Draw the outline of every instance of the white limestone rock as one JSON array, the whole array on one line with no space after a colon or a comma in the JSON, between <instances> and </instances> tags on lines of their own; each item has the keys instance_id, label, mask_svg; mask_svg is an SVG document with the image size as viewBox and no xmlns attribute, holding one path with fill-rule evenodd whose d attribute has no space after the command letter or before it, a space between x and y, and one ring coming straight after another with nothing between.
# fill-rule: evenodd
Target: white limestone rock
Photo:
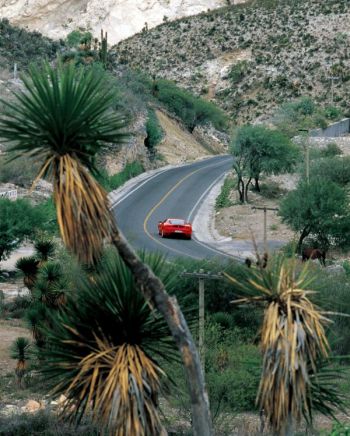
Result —
<instances>
[{"instance_id":1,"label":"white limestone rock","mask_svg":"<svg viewBox=\"0 0 350 436\"><path fill-rule=\"evenodd\" d=\"M12 24L25 27L31 30L36 30L52 38L65 37L69 32L78 28L83 28L91 31L94 35L99 36L101 27L108 32L109 43L114 44L141 31L145 24L151 28L163 22L164 17L171 20L200 13L212 9L228 5L227 0L0 0L0 17L7 17ZM230 0L235 4L244 2L247 0Z\"/></svg>"}]
</instances>

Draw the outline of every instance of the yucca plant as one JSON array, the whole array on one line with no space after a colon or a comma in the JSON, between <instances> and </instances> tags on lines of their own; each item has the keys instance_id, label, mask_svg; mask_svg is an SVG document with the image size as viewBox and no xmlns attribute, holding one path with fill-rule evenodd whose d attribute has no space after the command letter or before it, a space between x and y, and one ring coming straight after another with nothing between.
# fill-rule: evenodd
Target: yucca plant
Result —
<instances>
[{"instance_id":1,"label":"yucca plant","mask_svg":"<svg viewBox=\"0 0 350 436\"><path fill-rule=\"evenodd\" d=\"M35 285L39 266L39 262L35 256L29 256L27 257L23 257L17 260L15 267L23 273L23 281L25 286L32 292Z\"/></svg>"},{"instance_id":2,"label":"yucca plant","mask_svg":"<svg viewBox=\"0 0 350 436\"><path fill-rule=\"evenodd\" d=\"M259 405L266 415L274 431L279 435L290 434L294 424L304 416L311 423L313 408L329 415L340 402L330 387L322 383L326 378L326 372L321 370L320 362L327 361L329 347L324 328L330 321L309 298L314 292L310 288L315 277L307 265L301 268L295 260L277 257L268 263L267 269L250 269L245 280L238 281L233 277L225 275L245 297L233 302L239 304L263 304L265 308L264 318L261 329L261 347L263 358L262 374L257 399Z\"/></svg>"},{"instance_id":3,"label":"yucca plant","mask_svg":"<svg viewBox=\"0 0 350 436\"><path fill-rule=\"evenodd\" d=\"M97 276L81 278L78 282L74 298L69 298L64 311L55 316L45 332L48 343L43 355L46 362L42 369L46 377L50 379L54 387L53 395L64 394L68 398L66 412L79 420L84 414L91 413L96 421L110 434L121 436L160 435L163 431L158 409L158 398L165 373L162 369L163 362L179 360L168 327L163 318L154 312L139 290L131 273L119 256L114 251L107 254L99 266ZM175 275L164 270L164 261L159 255L148 255L143 258L169 287Z\"/></svg>"},{"instance_id":4,"label":"yucca plant","mask_svg":"<svg viewBox=\"0 0 350 436\"><path fill-rule=\"evenodd\" d=\"M40 348L44 347L45 343L45 337L42 330L44 326L48 316L48 312L46 307L40 302L34 302L28 310L26 314L26 318L28 326L31 331L36 345Z\"/></svg>"},{"instance_id":5,"label":"yucca plant","mask_svg":"<svg viewBox=\"0 0 350 436\"><path fill-rule=\"evenodd\" d=\"M124 117L110 110L115 98L114 93L104 85L103 77L92 69L88 73L85 69L75 70L73 65L51 68L47 63L41 68L30 66L30 78L22 77L26 91L16 94L17 103L4 102L5 114L0 121L0 135L2 139L16 144L10 147L10 151L42 160L42 165L35 181L42 177L49 179L53 183L58 222L63 240L69 249L78 254L83 262L92 262L101 251L101 241L109 238L112 227L106 192L101 188L89 171L96 171L94 160L96 153L107 143L120 143L126 136L124 129L126 125Z\"/></svg>"},{"instance_id":6,"label":"yucca plant","mask_svg":"<svg viewBox=\"0 0 350 436\"><path fill-rule=\"evenodd\" d=\"M43 264L53 257L55 250L55 245L54 241L47 239L39 239L34 242L35 255L39 261L41 266Z\"/></svg>"},{"instance_id":7,"label":"yucca plant","mask_svg":"<svg viewBox=\"0 0 350 436\"><path fill-rule=\"evenodd\" d=\"M17 360L15 371L16 376L19 387L23 387L23 378L27 371L27 361L29 357L30 342L27 338L23 337L18 337L11 346L11 358Z\"/></svg>"},{"instance_id":8,"label":"yucca plant","mask_svg":"<svg viewBox=\"0 0 350 436\"><path fill-rule=\"evenodd\" d=\"M39 271L36 284L34 289L36 298L41 302L47 306L53 308L61 306L65 303L68 284L61 264L56 261L49 261L42 266Z\"/></svg>"},{"instance_id":9,"label":"yucca plant","mask_svg":"<svg viewBox=\"0 0 350 436\"><path fill-rule=\"evenodd\" d=\"M53 68L46 64L41 68L32 66L29 70L29 77L23 77L24 91L15 94L16 101L12 103L2 100L4 108L0 120L0 139L11 144L10 151L14 158L21 156L30 156L43 161L36 179L44 177L52 181L57 212L57 218L62 238L67 247L83 262L93 264L99 259L104 242L110 240L132 272L138 285L145 297L164 317L167 322L181 354L188 382L192 406L194 431L196 435L205 436L212 433L209 405L198 353L185 319L174 297L168 295L163 284L146 264L142 262L120 232L109 209L106 193L91 174L96 173L95 156L105 144L121 144L127 136L125 132L126 123L125 118L111 109L115 104L115 93L111 87L107 87L104 74L92 70L76 70L73 64Z\"/></svg>"}]
</instances>

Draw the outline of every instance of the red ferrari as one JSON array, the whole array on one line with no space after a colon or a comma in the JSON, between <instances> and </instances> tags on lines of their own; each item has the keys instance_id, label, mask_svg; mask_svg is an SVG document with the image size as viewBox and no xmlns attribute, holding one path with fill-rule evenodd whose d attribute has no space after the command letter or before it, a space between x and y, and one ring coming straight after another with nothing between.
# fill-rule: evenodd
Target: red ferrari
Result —
<instances>
[{"instance_id":1,"label":"red ferrari","mask_svg":"<svg viewBox=\"0 0 350 436\"><path fill-rule=\"evenodd\" d=\"M186 223L184 219L169 218L158 223L158 232L161 237L166 237L172 235L181 235L187 238L187 239L191 239L192 233L192 227L191 223Z\"/></svg>"}]
</instances>

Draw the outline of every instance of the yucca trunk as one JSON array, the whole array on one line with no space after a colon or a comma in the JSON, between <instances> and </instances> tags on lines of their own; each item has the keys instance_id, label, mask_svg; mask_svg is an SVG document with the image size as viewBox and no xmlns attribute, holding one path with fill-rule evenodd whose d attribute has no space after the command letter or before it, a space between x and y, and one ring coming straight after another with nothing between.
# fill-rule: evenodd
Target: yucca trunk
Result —
<instances>
[{"instance_id":1,"label":"yucca trunk","mask_svg":"<svg viewBox=\"0 0 350 436\"><path fill-rule=\"evenodd\" d=\"M210 436L212 432L209 403L198 353L185 319L177 303L176 298L168 295L163 284L147 265L143 263L116 226L114 219L110 211L106 193L89 173L73 156L63 155L47 161L40 172L40 176L45 173L47 167L51 166L54 184L54 197L56 205L58 222L63 240L66 246L78 255L80 261L90 264L100 257L103 241L111 241L118 251L125 264L129 267L141 291L145 297L164 317L181 354L187 377L191 398L194 434L198 436Z\"/></svg>"},{"instance_id":2,"label":"yucca trunk","mask_svg":"<svg viewBox=\"0 0 350 436\"><path fill-rule=\"evenodd\" d=\"M186 374L189 387L191 403L194 435L199 436L208 436L212 435L212 426L209 408L209 401L205 387L205 383L198 352L196 348L188 326L175 297L170 297L167 293L162 282L152 271L147 265L143 263L134 251L120 231L115 226L112 241L124 262L130 269L138 286L145 297L164 317L181 354Z\"/></svg>"},{"instance_id":3,"label":"yucca trunk","mask_svg":"<svg viewBox=\"0 0 350 436\"><path fill-rule=\"evenodd\" d=\"M47 161L45 164L39 176L43 174L48 166L52 165L53 175L54 200L56 205L57 219L63 241L72 252L80 254L79 258L83 263L92 264L100 256L102 249L101 241L108 239L111 232L111 224L108 206L107 193L96 181L79 161L70 155L66 154Z\"/></svg>"},{"instance_id":4,"label":"yucca trunk","mask_svg":"<svg viewBox=\"0 0 350 436\"><path fill-rule=\"evenodd\" d=\"M24 276L23 281L24 285L28 288L30 292L32 292L34 288L36 280L36 275L26 275L28 276Z\"/></svg>"},{"instance_id":5,"label":"yucca trunk","mask_svg":"<svg viewBox=\"0 0 350 436\"><path fill-rule=\"evenodd\" d=\"M23 376L24 376L27 369L27 365L25 360L23 359L19 359L16 366L15 371L15 372L17 379L18 386L21 388L23 387L23 382L22 384Z\"/></svg>"}]
</instances>

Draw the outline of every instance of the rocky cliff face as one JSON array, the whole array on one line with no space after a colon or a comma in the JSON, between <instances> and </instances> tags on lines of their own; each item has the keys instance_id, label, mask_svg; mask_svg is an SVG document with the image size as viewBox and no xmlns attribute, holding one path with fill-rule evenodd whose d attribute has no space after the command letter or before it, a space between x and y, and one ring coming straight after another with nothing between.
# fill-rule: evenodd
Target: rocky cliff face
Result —
<instances>
[{"instance_id":1,"label":"rocky cliff face","mask_svg":"<svg viewBox=\"0 0 350 436\"><path fill-rule=\"evenodd\" d=\"M0 0L0 17L6 17L15 25L27 27L31 30L37 30L44 34L53 38L64 37L71 31L80 27L91 31L98 36L101 28L107 31L109 36L109 42L115 43L140 31L145 27L151 28L167 20L171 20L227 5L230 0ZM247 0L231 0L232 3L240 3Z\"/></svg>"}]
</instances>

